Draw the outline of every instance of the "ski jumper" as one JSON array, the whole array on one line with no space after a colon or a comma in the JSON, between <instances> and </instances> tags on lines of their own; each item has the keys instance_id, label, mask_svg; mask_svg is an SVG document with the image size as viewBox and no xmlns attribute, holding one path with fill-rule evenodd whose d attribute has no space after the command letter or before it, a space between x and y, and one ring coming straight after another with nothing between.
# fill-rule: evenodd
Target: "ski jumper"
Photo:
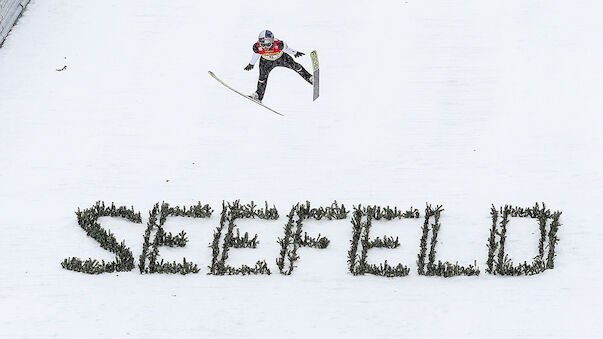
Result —
<instances>
[{"instance_id":1,"label":"ski jumper","mask_svg":"<svg viewBox=\"0 0 603 339\"><path fill-rule=\"evenodd\" d=\"M295 71L310 84L312 83L310 79L311 75L302 65L294 61L290 54L294 54L298 52L290 48L281 40L275 40L270 49L264 49L259 42L255 43L252 47L253 53L251 60L249 64L254 65L261 56L259 68L260 72L256 92L260 101L262 100L266 89L267 81L270 72L276 67L285 67Z\"/></svg>"}]
</instances>

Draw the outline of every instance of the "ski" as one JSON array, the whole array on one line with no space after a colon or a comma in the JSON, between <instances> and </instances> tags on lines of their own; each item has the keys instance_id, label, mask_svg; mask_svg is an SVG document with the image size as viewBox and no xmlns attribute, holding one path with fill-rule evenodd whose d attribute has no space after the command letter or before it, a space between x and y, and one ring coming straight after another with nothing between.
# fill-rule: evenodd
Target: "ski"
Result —
<instances>
[{"instance_id":1,"label":"ski","mask_svg":"<svg viewBox=\"0 0 603 339\"><path fill-rule=\"evenodd\" d=\"M208 71L208 74L211 76L220 83L229 89L238 94L246 98L275 113L279 115L284 116L284 115L265 105L261 102L254 99L246 95L231 87L224 82L215 75L212 71Z\"/></svg>"},{"instance_id":2,"label":"ski","mask_svg":"<svg viewBox=\"0 0 603 339\"><path fill-rule=\"evenodd\" d=\"M319 94L319 63L316 50L314 50L310 53L311 61L312 59L313 73L313 78L314 76L313 85L313 101L314 101L318 98Z\"/></svg>"}]
</instances>

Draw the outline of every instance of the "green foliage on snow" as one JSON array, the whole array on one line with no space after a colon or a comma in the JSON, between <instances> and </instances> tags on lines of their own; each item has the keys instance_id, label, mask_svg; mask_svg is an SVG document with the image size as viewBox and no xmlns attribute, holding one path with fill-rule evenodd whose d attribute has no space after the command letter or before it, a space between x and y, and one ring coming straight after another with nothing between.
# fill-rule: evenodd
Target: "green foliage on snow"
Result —
<instances>
[{"instance_id":1,"label":"green foliage on snow","mask_svg":"<svg viewBox=\"0 0 603 339\"><path fill-rule=\"evenodd\" d=\"M88 209L82 211L78 208L76 214L78 223L87 234L98 242L102 248L108 250L116 255L115 261L107 262L103 260L99 261L91 258L84 260L75 257L71 257L63 260L61 264L64 269L90 274L95 274L130 271L134 268L134 257L130 248L125 245L125 242L118 243L113 233L109 230L105 230L97 220L101 217L121 217L135 223L142 223L140 213L135 212L132 206L129 210L126 206L116 207L112 202L110 206L105 206L104 202L99 201L95 205Z\"/></svg>"},{"instance_id":2,"label":"green foliage on snow","mask_svg":"<svg viewBox=\"0 0 603 339\"><path fill-rule=\"evenodd\" d=\"M492 206L491 212L492 225L487 243L488 252L486 272L496 275L535 275L554 267L555 249L559 240L557 236L561 211L551 212L545 205L536 203L534 207L524 208L507 205L498 209ZM386 220L420 218L419 210L412 208L405 211L396 208L360 205L354 208L351 219L352 229L352 238L347 260L349 272L355 275L371 274L388 277L399 277L409 275L410 269L402 264L390 265L387 261L377 264L368 264L368 250L374 248L396 249L401 246L399 238L386 235L371 239L370 234L373 220ZM258 260L254 266L229 267L227 263L230 248L257 248L259 242L257 234L241 233L235 221L242 218L256 218L273 221L280 217L276 207L269 207L267 201L262 209L253 202L244 206L239 200L232 203L223 202L219 225L214 231L214 236L211 244L212 258L208 274L225 275L272 274L265 260ZM174 234L165 231L164 225L168 217L210 218L213 212L210 206L199 203L189 207L172 207L165 202L155 204L149 214L149 219L143 237L143 247L138 266L141 273L187 274L200 272L198 265L184 258L181 262L168 262L160 258L160 247L185 247L189 240L185 231ZM103 228L97 220L101 217L121 217L135 223L142 223L141 215L131 207L107 205L99 200L93 207L75 212L79 226L103 248L115 254L115 260L109 262L90 258L85 260L75 257L65 258L61 264L64 269L91 274L131 271L135 266L133 254L123 241L119 243L112 232ZM347 218L349 211L336 201L328 207L312 208L310 202L294 205L287 216L283 237L277 240L281 251L276 263L281 275L291 275L299 258L298 249L302 247L326 249L331 241L323 235L311 236L303 229L305 220L339 220ZM447 277L480 275L480 270L476 262L467 266L436 260L436 253L442 206L431 207L428 203L426 206L419 252L417 256L417 270L419 275ZM526 261L515 266L505 251L507 227L511 217L537 219L539 231L538 254L530 264Z\"/></svg>"},{"instance_id":3,"label":"green foliage on snow","mask_svg":"<svg viewBox=\"0 0 603 339\"><path fill-rule=\"evenodd\" d=\"M269 207L266 201L265 207L258 209L253 200L250 204L242 205L238 199L232 203L227 203L223 202L221 215L220 224L214 231L214 237L210 247L212 250L212 261L209 267L210 271L208 274L217 275L238 275L261 274L272 274L265 260L261 261L257 261L254 267L243 265L238 268L231 267L226 264L229 254L229 248L256 248L259 243L257 234L252 237L246 232L241 238L240 232L235 223L236 219L249 218L256 218L268 220L276 220L279 216L277 209L274 207ZM222 246L222 251L220 251L220 242L225 226L226 230ZM236 235L233 233L236 229Z\"/></svg>"},{"instance_id":4,"label":"green foliage on snow","mask_svg":"<svg viewBox=\"0 0 603 339\"><path fill-rule=\"evenodd\" d=\"M213 211L209 205L202 205L199 201L197 205L190 206L187 210L186 206L182 207L172 207L167 203L163 202L160 206L158 202L150 212L149 219L143 238L143 249L139 259L139 269L141 273L163 273L172 274L179 273L185 275L191 273L199 273L199 267L195 264L183 258L182 263L172 262L165 262L164 259L160 259L159 247L163 246L172 247L185 247L188 241L186 232L182 231L176 235L165 231L164 225L168 217L176 217L207 218L211 216ZM153 230L155 230L153 241L150 240Z\"/></svg>"},{"instance_id":5,"label":"green foliage on snow","mask_svg":"<svg viewBox=\"0 0 603 339\"><path fill-rule=\"evenodd\" d=\"M338 220L347 218L348 212L344 205L339 206L337 201L327 207L312 208L308 200L305 204L297 203L291 210L287 216L288 221L284 228L284 238L278 238L277 242L281 247L280 256L275 260L281 274L290 275L293 271L295 267L295 262L300 258L296 251L301 247L307 247L319 249L324 249L328 247L330 240L320 234L316 237L312 237L302 230L304 221L309 219L320 220L324 218L331 220Z\"/></svg>"},{"instance_id":6,"label":"green foliage on snow","mask_svg":"<svg viewBox=\"0 0 603 339\"><path fill-rule=\"evenodd\" d=\"M393 209L388 206L384 208L379 206L365 206L360 205L354 208L351 222L353 232L350 249L348 252L348 270L354 275L363 275L367 273L380 276L391 277L400 277L407 276L411 269L400 263L393 267L386 262L377 265L373 264L368 264L367 258L369 249L374 248L387 248L391 249L398 248L400 245L398 238L385 236L381 238L370 239L370 230L372 226L372 220L387 220L417 218L420 217L418 210L411 207L409 210L405 211L400 210L396 207ZM361 244L360 254L357 253Z\"/></svg>"},{"instance_id":7,"label":"green foliage on snow","mask_svg":"<svg viewBox=\"0 0 603 339\"><path fill-rule=\"evenodd\" d=\"M486 272L496 275L508 275L512 276L523 275L533 275L541 273L547 269L554 269L555 248L559 240L557 236L558 229L561 225L559 219L562 212L558 211L552 213L543 202L541 207L537 202L534 207L524 208L506 205L497 209L493 205L491 209L492 225L487 245L488 250L487 267ZM507 227L510 217L529 218L538 219L539 233L538 254L529 265L526 261L515 267L505 250ZM545 248L548 252L545 259Z\"/></svg>"},{"instance_id":8,"label":"green foliage on snow","mask_svg":"<svg viewBox=\"0 0 603 339\"><path fill-rule=\"evenodd\" d=\"M442 206L438 205L434 210L431 205L427 204L425 212L425 217L422 229L422 236L420 242L420 250L417 261L417 269L419 275L448 277L461 276L470 276L479 275L480 271L476 261L467 267L461 266L457 262L453 264L447 261L443 262L439 260L435 263L436 253L437 237L441 226L440 221L440 217L443 210ZM428 245L429 232L431 231L431 240ZM429 244L429 254L426 253Z\"/></svg>"}]
</instances>

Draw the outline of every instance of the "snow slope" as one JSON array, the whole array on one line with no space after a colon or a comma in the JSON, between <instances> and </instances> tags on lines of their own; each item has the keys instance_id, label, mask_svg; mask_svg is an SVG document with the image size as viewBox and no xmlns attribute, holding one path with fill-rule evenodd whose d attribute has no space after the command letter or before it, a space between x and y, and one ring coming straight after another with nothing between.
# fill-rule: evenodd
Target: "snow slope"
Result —
<instances>
[{"instance_id":1,"label":"snow slope","mask_svg":"<svg viewBox=\"0 0 603 339\"><path fill-rule=\"evenodd\" d=\"M252 337L401 337L430 338L473 337L592 338L602 336L601 262L603 182L601 62L603 55L600 1L289 1L280 3L241 1L102 1L34 0L0 51L0 259L0 337L145 337L149 338ZM279 275L274 261L290 205L308 200L315 206L326 206L335 200L346 205L369 204L424 208L426 203L444 205L437 257L467 265L476 260L482 272L479 277L434 278L416 275L421 219L378 224L374 235L400 235L401 249L370 251L370 261L403 262L413 270L406 278L356 277L347 273L346 257L352 232L350 220L309 222L305 229L328 236L332 242L326 250L301 249L299 266L291 277ZM186 230L191 241L184 249L162 250L162 258L194 260L203 270L198 275L142 275L137 272L91 276L61 269L60 262L66 257L113 259L78 227L74 212L100 200L133 207L143 215L143 225L105 217L101 223L139 255L148 212L155 203L165 201L173 205L210 204L216 212L207 220L169 219L165 227L171 232ZM485 274L490 205L532 206L536 201L563 212L555 269L530 277L502 277ZM264 103L286 114L278 116L230 92L206 74L210 69L232 86L250 94L255 88L258 70L242 71L251 56L250 48L260 30L267 28L300 52L318 51L321 64L321 98L312 103L310 86L288 69L277 69L271 74ZM275 275L220 277L205 275L212 256L207 245L218 222L222 200L275 204L281 216L277 221L239 221L240 229L260 234L259 249L232 251L233 266L265 259ZM507 248L514 261L530 260L536 253L537 223L513 219ZM297 60L310 70L308 55Z\"/></svg>"}]
</instances>

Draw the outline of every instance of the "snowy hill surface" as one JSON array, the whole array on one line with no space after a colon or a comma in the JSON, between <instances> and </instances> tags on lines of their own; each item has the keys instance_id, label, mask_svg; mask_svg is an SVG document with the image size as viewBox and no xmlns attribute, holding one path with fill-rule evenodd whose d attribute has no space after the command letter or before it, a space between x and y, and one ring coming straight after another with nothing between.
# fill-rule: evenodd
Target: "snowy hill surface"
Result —
<instances>
[{"instance_id":1,"label":"snowy hill surface","mask_svg":"<svg viewBox=\"0 0 603 339\"><path fill-rule=\"evenodd\" d=\"M602 311L603 141L602 22L600 1L297 1L275 2L233 1L105 1L33 0L0 51L0 329L0 338L203 338L207 337L302 338L408 337L413 338L602 338ZM308 200L315 206L327 206L336 200L350 209L359 204L418 208L422 217L426 203L444 206L437 258L466 265L478 261L480 276L448 278L418 276L416 263L423 219L377 223L372 234L399 236L401 248L369 250L369 262L403 263L411 268L410 276L397 278L349 274L346 261L352 235L351 220L306 222L304 229L332 240L325 250L302 248L292 276L279 275L275 262L290 206ZM164 227L171 232L186 231L190 241L185 248L163 248L160 255L168 260L197 262L202 272L190 275L142 274L137 271L91 275L64 270L60 263L67 257L115 259L79 227L74 213L99 201L132 207L143 215L142 225L117 218L101 218L100 223L139 256L150 211L155 203L178 205L209 204L215 211L210 219L169 218ZM534 276L502 277L485 273L491 205L531 206L544 201L549 209L562 212L555 268ZM321 64L321 97L312 103L312 88L290 69L275 69L270 76L264 103L286 114L282 118L230 92L206 74L209 69L245 94L254 91L259 68L245 72L257 34L266 27L305 56L296 60L311 70L309 51L317 49ZM258 249L232 249L229 261L236 266L266 259L271 276L209 276L212 232L219 224L222 200L275 204L281 217L277 221L239 220L240 230L258 234ZM533 220L511 220L506 253L518 264L537 255L538 224Z\"/></svg>"}]
</instances>

